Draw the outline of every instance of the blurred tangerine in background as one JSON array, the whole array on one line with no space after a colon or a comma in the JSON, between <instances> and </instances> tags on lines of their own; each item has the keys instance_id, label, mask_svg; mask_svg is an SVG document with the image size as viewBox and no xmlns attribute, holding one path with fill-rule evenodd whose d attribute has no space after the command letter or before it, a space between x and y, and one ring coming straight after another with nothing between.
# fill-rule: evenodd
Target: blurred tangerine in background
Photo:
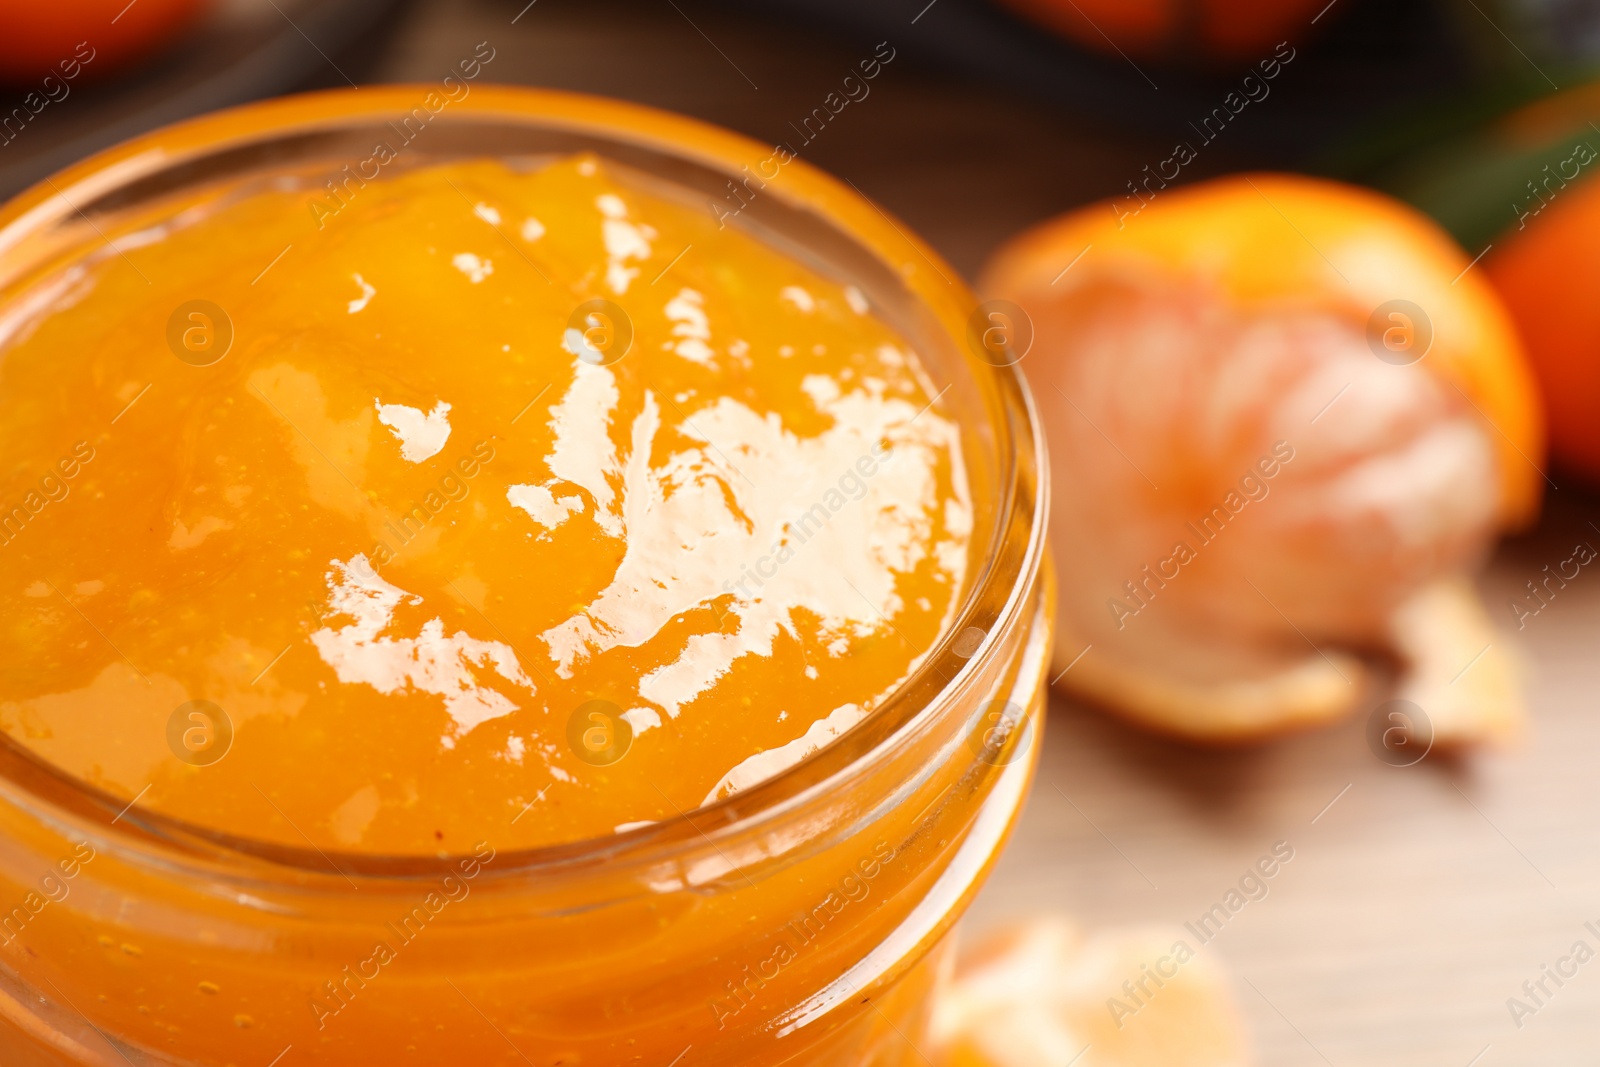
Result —
<instances>
[{"instance_id":1,"label":"blurred tangerine in background","mask_svg":"<svg viewBox=\"0 0 1600 1067\"><path fill-rule=\"evenodd\" d=\"M1525 228L1508 233L1505 240L1485 258L1484 268L1505 299L1528 346L1548 414L1553 455L1592 484L1600 484L1600 302L1595 299L1600 290L1600 184L1588 181L1550 201L1549 213Z\"/></svg>"},{"instance_id":2,"label":"blurred tangerine in background","mask_svg":"<svg viewBox=\"0 0 1600 1067\"><path fill-rule=\"evenodd\" d=\"M64 73L63 63L78 62L86 78L100 79L150 55L192 26L211 4L206 0L0 0L0 82L20 84Z\"/></svg>"},{"instance_id":3,"label":"blurred tangerine in background","mask_svg":"<svg viewBox=\"0 0 1600 1067\"><path fill-rule=\"evenodd\" d=\"M1307 25L1328 0L1001 0L1002 4L1088 48L1171 62L1226 64L1252 60L1287 38L1303 39Z\"/></svg>"}]
</instances>

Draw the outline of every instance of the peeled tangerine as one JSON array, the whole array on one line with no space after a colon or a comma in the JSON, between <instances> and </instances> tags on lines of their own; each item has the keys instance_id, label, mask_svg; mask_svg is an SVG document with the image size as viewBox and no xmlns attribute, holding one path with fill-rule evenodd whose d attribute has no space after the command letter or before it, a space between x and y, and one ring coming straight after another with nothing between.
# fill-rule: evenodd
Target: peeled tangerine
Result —
<instances>
[{"instance_id":1,"label":"peeled tangerine","mask_svg":"<svg viewBox=\"0 0 1600 1067\"><path fill-rule=\"evenodd\" d=\"M1244 740L1343 716L1364 698L1375 653L1400 664L1401 692L1431 719L1431 743L1451 745L1506 738L1523 717L1512 666L1466 576L1500 530L1529 522L1538 507L1544 431L1518 341L1488 282L1444 232L1411 209L1371 191L1292 176L1240 175L1172 191L1148 183L1139 196L1089 207L1033 229L1002 248L987 269L984 290L1026 312L992 311L991 334L1009 328L1044 418L1052 465L1052 517L1059 592L1058 682L1147 726L1199 741Z\"/></svg>"},{"instance_id":2,"label":"peeled tangerine","mask_svg":"<svg viewBox=\"0 0 1600 1067\"><path fill-rule=\"evenodd\" d=\"M1241 1024L1221 970L1202 948L1192 951L1180 932L1151 928L1110 930L1085 938L1074 926L1058 920L1044 920L1003 931L975 949L936 1003L932 1024L935 1061L945 1067L1236 1067L1248 1061Z\"/></svg>"}]
</instances>

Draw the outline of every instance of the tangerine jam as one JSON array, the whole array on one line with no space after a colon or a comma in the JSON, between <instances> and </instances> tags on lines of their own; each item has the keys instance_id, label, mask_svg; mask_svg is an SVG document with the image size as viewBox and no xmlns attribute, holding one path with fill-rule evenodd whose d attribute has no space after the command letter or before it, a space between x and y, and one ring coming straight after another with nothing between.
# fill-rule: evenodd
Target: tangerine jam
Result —
<instances>
[{"instance_id":1,"label":"tangerine jam","mask_svg":"<svg viewBox=\"0 0 1600 1067\"><path fill-rule=\"evenodd\" d=\"M912 1063L943 937L991 863L1023 795L1047 640L1031 419L1016 379L958 350L971 297L891 223L798 162L744 192L738 218L700 195L759 155L753 145L679 119L582 98L480 88L458 98L401 88L282 101L196 121L110 152L21 197L0 221L1 600L9 660L0 681L0 892L1 1019L23 1063L543 1063ZM393 117L423 114L432 124L402 141Z\"/></svg>"}]
</instances>

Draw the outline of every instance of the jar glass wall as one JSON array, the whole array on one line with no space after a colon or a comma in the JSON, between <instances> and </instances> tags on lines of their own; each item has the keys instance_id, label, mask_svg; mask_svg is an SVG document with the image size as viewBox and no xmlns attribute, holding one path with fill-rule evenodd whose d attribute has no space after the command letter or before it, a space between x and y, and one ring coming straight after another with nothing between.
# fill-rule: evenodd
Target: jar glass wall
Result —
<instances>
[{"instance_id":1,"label":"jar glass wall","mask_svg":"<svg viewBox=\"0 0 1600 1067\"><path fill-rule=\"evenodd\" d=\"M1042 457L1033 410L1018 376L970 339L975 300L948 266L859 195L795 159L775 166L771 149L678 117L592 98L480 86L439 112L396 167L488 156L527 166L579 151L593 152L643 187L710 211L831 278L856 286L921 357L960 436L974 503L973 563L961 610L898 692L832 745L760 785L680 817L604 838L522 852L497 847L491 831L473 852L428 858L338 854L245 840L159 815L62 774L8 739L0 748L0 1044L8 1064L609 1064L892 1064L922 1062L925 1012L951 928L990 868L1017 814L1032 771L1049 646ZM40 284L199 196L233 197L270 184L318 190L426 100L421 86L319 94L225 112L150 135L88 160L15 199L0 215L0 319L21 319ZM736 215L725 212L731 182L743 190Z\"/></svg>"}]
</instances>

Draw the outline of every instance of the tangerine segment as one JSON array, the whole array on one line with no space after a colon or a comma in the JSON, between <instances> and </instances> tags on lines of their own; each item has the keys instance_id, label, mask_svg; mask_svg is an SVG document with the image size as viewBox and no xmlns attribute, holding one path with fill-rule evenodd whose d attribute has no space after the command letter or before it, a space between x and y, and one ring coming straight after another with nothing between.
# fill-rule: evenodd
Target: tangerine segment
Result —
<instances>
[{"instance_id":1,"label":"tangerine segment","mask_svg":"<svg viewBox=\"0 0 1600 1067\"><path fill-rule=\"evenodd\" d=\"M7 643L0 727L48 761L140 806L239 835L316 848L396 854L467 850L487 835L503 850L612 834L748 789L841 735L899 686L947 624L965 589L972 513L959 438L918 358L857 291L587 155L524 171L486 160L419 167L330 194L287 177L194 197L39 284L10 306L0 381L0 442L8 459L0 584Z\"/></svg>"},{"instance_id":2,"label":"tangerine segment","mask_svg":"<svg viewBox=\"0 0 1600 1067\"><path fill-rule=\"evenodd\" d=\"M1423 710L1428 722L1407 731L1423 751L1430 745L1442 750L1487 740L1503 745L1516 741L1524 731L1526 708L1521 683L1524 672L1520 655L1497 636L1484 605L1469 579L1454 575L1424 588L1395 614L1393 648L1408 670L1396 696Z\"/></svg>"},{"instance_id":3,"label":"tangerine segment","mask_svg":"<svg viewBox=\"0 0 1600 1067\"><path fill-rule=\"evenodd\" d=\"M1016 1067L1075 1062L1087 1067L1240 1067L1249 1061L1243 1030L1224 972L1211 949L1186 930L1145 927L1104 930L1088 935L1060 919L1036 919L987 935L963 960L952 984L936 999L933 1024L937 1061L945 1067Z\"/></svg>"}]
</instances>

